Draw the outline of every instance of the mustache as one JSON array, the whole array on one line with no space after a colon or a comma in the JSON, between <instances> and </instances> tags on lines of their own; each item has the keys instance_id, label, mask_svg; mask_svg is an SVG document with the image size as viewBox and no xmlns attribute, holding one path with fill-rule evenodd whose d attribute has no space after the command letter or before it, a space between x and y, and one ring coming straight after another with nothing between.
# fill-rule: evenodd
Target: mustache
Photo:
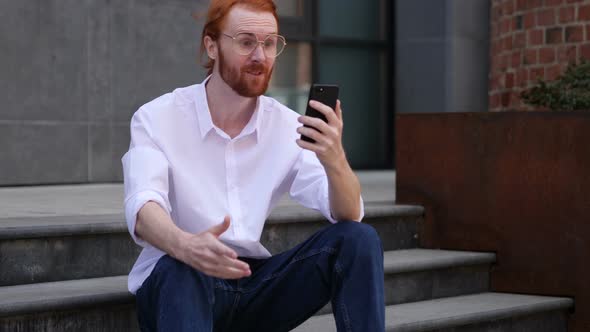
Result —
<instances>
[{"instance_id":1,"label":"mustache","mask_svg":"<svg viewBox=\"0 0 590 332\"><path fill-rule=\"evenodd\" d=\"M268 72L268 67L261 63L253 63L251 64L250 64L243 66L241 71L243 72L252 71L259 71L265 74L269 73Z\"/></svg>"}]
</instances>

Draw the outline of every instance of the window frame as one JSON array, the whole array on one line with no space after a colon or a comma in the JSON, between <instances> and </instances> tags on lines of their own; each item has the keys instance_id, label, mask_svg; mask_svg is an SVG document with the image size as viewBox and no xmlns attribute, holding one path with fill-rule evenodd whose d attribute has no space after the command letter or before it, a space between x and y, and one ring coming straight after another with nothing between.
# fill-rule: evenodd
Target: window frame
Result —
<instances>
[{"instance_id":1,"label":"window frame","mask_svg":"<svg viewBox=\"0 0 590 332\"><path fill-rule=\"evenodd\" d=\"M395 88L394 84L395 68L395 47L394 38L395 30L394 26L395 8L394 1L382 0L385 8L385 13L383 17L386 21L385 40L375 40L322 36L319 32L319 24L320 20L318 0L301 0L303 8L302 15L297 17L291 16L279 16L279 32L286 38L287 42L305 42L310 44L311 50L311 76L312 82L319 82L319 51L322 46L326 46L369 49L381 53L385 56L385 63L387 72L385 78L385 86L380 88L384 92L383 99L384 104L379 116L382 120L379 130L383 141L383 151L385 155L385 164L376 166L356 165L360 169L394 169L395 143Z\"/></svg>"}]
</instances>

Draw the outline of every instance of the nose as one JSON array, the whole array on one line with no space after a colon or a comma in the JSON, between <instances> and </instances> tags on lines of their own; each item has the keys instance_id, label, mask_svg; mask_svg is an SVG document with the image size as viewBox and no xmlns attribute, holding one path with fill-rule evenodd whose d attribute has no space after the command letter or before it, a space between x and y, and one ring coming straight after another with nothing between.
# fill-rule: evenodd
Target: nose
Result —
<instances>
[{"instance_id":1,"label":"nose","mask_svg":"<svg viewBox=\"0 0 590 332\"><path fill-rule=\"evenodd\" d=\"M252 50L251 57L253 61L264 62L266 58L262 44L259 43L253 51Z\"/></svg>"}]
</instances>

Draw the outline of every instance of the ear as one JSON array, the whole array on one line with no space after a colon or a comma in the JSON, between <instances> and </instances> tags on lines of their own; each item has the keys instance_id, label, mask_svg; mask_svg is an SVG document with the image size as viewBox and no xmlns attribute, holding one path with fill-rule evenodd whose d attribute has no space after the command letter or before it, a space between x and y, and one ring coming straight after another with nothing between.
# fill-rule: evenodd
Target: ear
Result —
<instances>
[{"instance_id":1,"label":"ear","mask_svg":"<svg viewBox=\"0 0 590 332\"><path fill-rule=\"evenodd\" d=\"M217 60L216 59L218 55L218 47L217 42L213 40L210 36L209 37L208 35L204 37L204 41L205 49L209 58L215 60Z\"/></svg>"}]
</instances>

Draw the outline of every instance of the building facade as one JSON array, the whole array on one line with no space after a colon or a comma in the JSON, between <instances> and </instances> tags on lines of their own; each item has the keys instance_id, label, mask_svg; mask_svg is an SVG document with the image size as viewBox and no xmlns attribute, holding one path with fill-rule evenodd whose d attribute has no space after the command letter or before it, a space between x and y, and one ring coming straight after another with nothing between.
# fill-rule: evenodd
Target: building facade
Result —
<instances>
[{"instance_id":1,"label":"building facade","mask_svg":"<svg viewBox=\"0 0 590 332\"><path fill-rule=\"evenodd\" d=\"M491 15L491 56L489 106L491 111L519 110L529 110L533 108L523 103L520 93L535 84L539 79L551 81L563 73L568 64L590 58L590 1L586 0L493 0Z\"/></svg>"},{"instance_id":2,"label":"building facade","mask_svg":"<svg viewBox=\"0 0 590 332\"><path fill-rule=\"evenodd\" d=\"M206 76L198 54L203 20L209 0L129 0L123 1L23 0L1 2L0 7L0 95L3 103L0 112L0 186L21 185L115 182L123 180L120 159L128 148L130 117L141 105L176 88L201 82ZM348 158L355 169L394 169L394 113L399 112L432 112L487 111L488 101L490 0L276 0L281 19L279 31L287 37L287 49L278 59L269 94L299 112L303 112L310 84L314 82L340 84L345 123L343 142Z\"/></svg>"}]
</instances>

